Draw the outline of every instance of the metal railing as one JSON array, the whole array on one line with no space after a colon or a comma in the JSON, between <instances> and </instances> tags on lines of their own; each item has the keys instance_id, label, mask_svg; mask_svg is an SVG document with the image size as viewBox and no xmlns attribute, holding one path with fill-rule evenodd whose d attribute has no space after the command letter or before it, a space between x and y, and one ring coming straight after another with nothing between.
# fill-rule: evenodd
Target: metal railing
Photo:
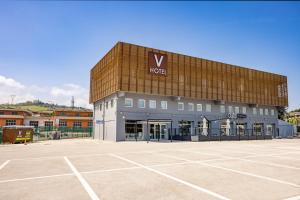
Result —
<instances>
[{"instance_id":1,"label":"metal railing","mask_svg":"<svg viewBox=\"0 0 300 200\"><path fill-rule=\"evenodd\" d=\"M255 140L272 139L274 132L266 132L266 131L262 129L258 131L254 129L230 129L226 131L225 129L219 128L209 128L205 130L206 129L198 128L192 128L187 130L183 130L179 128L172 128L174 129L169 129L169 139L172 140L193 141L209 141L242 140Z\"/></svg>"},{"instance_id":2,"label":"metal railing","mask_svg":"<svg viewBox=\"0 0 300 200\"><path fill-rule=\"evenodd\" d=\"M34 128L34 130L33 141L52 140L64 139L75 138L85 138L92 137L93 128L91 127L84 128L80 127L55 127L49 126L51 127L38 127Z\"/></svg>"},{"instance_id":3,"label":"metal railing","mask_svg":"<svg viewBox=\"0 0 300 200\"><path fill-rule=\"evenodd\" d=\"M0 145L2 143L3 135L2 127L0 127Z\"/></svg>"}]
</instances>

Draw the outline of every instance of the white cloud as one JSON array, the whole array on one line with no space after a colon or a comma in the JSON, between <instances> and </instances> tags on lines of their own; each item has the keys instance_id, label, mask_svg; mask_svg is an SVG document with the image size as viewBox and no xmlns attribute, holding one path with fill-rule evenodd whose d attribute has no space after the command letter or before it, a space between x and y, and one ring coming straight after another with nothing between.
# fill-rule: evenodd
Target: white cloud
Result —
<instances>
[{"instance_id":1,"label":"white cloud","mask_svg":"<svg viewBox=\"0 0 300 200\"><path fill-rule=\"evenodd\" d=\"M0 87L11 87L20 89L25 88L23 87L25 86L20 83L14 80L15 79L7 78L5 77L0 75Z\"/></svg>"},{"instance_id":2,"label":"white cloud","mask_svg":"<svg viewBox=\"0 0 300 200\"><path fill-rule=\"evenodd\" d=\"M75 102L75 106L79 106L89 108L93 107L88 103L89 92L88 89L72 83L67 83L61 86L42 87L35 85L25 85L11 78L8 78L0 75L0 104L5 103L11 103L11 95L15 95L14 103L18 103L22 102L35 100L38 99L45 102L58 104L61 105L65 105L70 106L72 96L74 96Z\"/></svg>"}]
</instances>

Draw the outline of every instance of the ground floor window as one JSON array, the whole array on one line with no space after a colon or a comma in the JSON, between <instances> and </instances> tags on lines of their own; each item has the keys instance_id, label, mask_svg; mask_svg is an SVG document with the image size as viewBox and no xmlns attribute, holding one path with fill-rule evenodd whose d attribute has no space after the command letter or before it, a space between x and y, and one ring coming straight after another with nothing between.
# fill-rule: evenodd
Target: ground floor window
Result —
<instances>
[{"instance_id":1,"label":"ground floor window","mask_svg":"<svg viewBox=\"0 0 300 200\"><path fill-rule=\"evenodd\" d=\"M266 127L266 135L274 135L275 125L276 124L267 124Z\"/></svg>"},{"instance_id":2,"label":"ground floor window","mask_svg":"<svg viewBox=\"0 0 300 200\"><path fill-rule=\"evenodd\" d=\"M45 121L44 125L46 126L44 127L53 127L53 122L51 121Z\"/></svg>"},{"instance_id":3,"label":"ground floor window","mask_svg":"<svg viewBox=\"0 0 300 200\"><path fill-rule=\"evenodd\" d=\"M39 124L39 122L37 121L31 121L30 120L29 125L34 127L37 128Z\"/></svg>"},{"instance_id":4,"label":"ground floor window","mask_svg":"<svg viewBox=\"0 0 300 200\"><path fill-rule=\"evenodd\" d=\"M126 120L125 123L125 137L127 140L134 139L143 139L143 123L142 125L141 121L135 120Z\"/></svg>"},{"instance_id":5,"label":"ground floor window","mask_svg":"<svg viewBox=\"0 0 300 200\"><path fill-rule=\"evenodd\" d=\"M237 131L237 135L244 136L247 134L246 131L247 124L245 123L237 123L236 126Z\"/></svg>"},{"instance_id":6,"label":"ground floor window","mask_svg":"<svg viewBox=\"0 0 300 200\"><path fill-rule=\"evenodd\" d=\"M6 126L15 126L16 124L16 120L6 120Z\"/></svg>"},{"instance_id":7,"label":"ground floor window","mask_svg":"<svg viewBox=\"0 0 300 200\"><path fill-rule=\"evenodd\" d=\"M181 122L180 120L178 124L179 128L179 133L183 136L187 136L192 135L192 126L193 122L191 121L186 121L182 120Z\"/></svg>"},{"instance_id":8,"label":"ground floor window","mask_svg":"<svg viewBox=\"0 0 300 200\"><path fill-rule=\"evenodd\" d=\"M67 127L67 121L65 120L59 120L59 127Z\"/></svg>"},{"instance_id":9,"label":"ground floor window","mask_svg":"<svg viewBox=\"0 0 300 200\"><path fill-rule=\"evenodd\" d=\"M196 131L198 134L206 136L208 135L208 131L210 127L210 124L207 120L207 127L206 131L203 131L203 121L198 121Z\"/></svg>"},{"instance_id":10,"label":"ground floor window","mask_svg":"<svg viewBox=\"0 0 300 200\"><path fill-rule=\"evenodd\" d=\"M227 135L226 130L227 126L227 122L226 121L222 121L220 125L220 131L221 135Z\"/></svg>"},{"instance_id":11,"label":"ground floor window","mask_svg":"<svg viewBox=\"0 0 300 200\"><path fill-rule=\"evenodd\" d=\"M262 135L263 133L263 128L264 124L262 123L255 123L253 126L253 135Z\"/></svg>"},{"instance_id":12,"label":"ground floor window","mask_svg":"<svg viewBox=\"0 0 300 200\"><path fill-rule=\"evenodd\" d=\"M76 128L81 128L82 127L82 123L79 121L74 121L73 123L73 127Z\"/></svg>"}]
</instances>

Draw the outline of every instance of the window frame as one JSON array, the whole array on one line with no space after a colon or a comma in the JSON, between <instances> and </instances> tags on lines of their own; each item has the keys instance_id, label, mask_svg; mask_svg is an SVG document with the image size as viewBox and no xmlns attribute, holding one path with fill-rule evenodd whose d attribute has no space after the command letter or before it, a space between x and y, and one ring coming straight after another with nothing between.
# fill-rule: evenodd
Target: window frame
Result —
<instances>
[{"instance_id":1,"label":"window frame","mask_svg":"<svg viewBox=\"0 0 300 200\"><path fill-rule=\"evenodd\" d=\"M125 98L124 101L124 107L131 108L129 107L133 107L133 99L131 98ZM130 102L130 106L129 103L127 106L126 102Z\"/></svg>"},{"instance_id":2,"label":"window frame","mask_svg":"<svg viewBox=\"0 0 300 200\"><path fill-rule=\"evenodd\" d=\"M275 110L273 109L271 109L271 116L274 116L275 114Z\"/></svg>"},{"instance_id":3,"label":"window frame","mask_svg":"<svg viewBox=\"0 0 300 200\"><path fill-rule=\"evenodd\" d=\"M111 108L115 107L114 106L114 99L111 99L110 104Z\"/></svg>"},{"instance_id":4,"label":"window frame","mask_svg":"<svg viewBox=\"0 0 300 200\"><path fill-rule=\"evenodd\" d=\"M264 109L262 108L259 109L259 114L262 115L264 114Z\"/></svg>"},{"instance_id":5,"label":"window frame","mask_svg":"<svg viewBox=\"0 0 300 200\"><path fill-rule=\"evenodd\" d=\"M212 105L210 104L206 104L205 109L206 112L212 112ZM209 109L208 110L208 108L209 108Z\"/></svg>"},{"instance_id":6,"label":"window frame","mask_svg":"<svg viewBox=\"0 0 300 200\"><path fill-rule=\"evenodd\" d=\"M156 109L157 108L156 101L157 100L149 100L149 108L152 109ZM151 106L152 104L153 102L153 106ZM155 105L155 106L154 107L154 105Z\"/></svg>"},{"instance_id":7,"label":"window frame","mask_svg":"<svg viewBox=\"0 0 300 200\"><path fill-rule=\"evenodd\" d=\"M163 100L162 102L161 100L161 109L166 110L168 109L168 101ZM163 108L163 103L166 103L164 105L166 106L164 107Z\"/></svg>"},{"instance_id":8,"label":"window frame","mask_svg":"<svg viewBox=\"0 0 300 200\"><path fill-rule=\"evenodd\" d=\"M188 111L191 111L192 112L194 111L194 103L188 103ZM192 106L190 107L190 106ZM191 108L191 109L190 108Z\"/></svg>"},{"instance_id":9,"label":"window frame","mask_svg":"<svg viewBox=\"0 0 300 200\"><path fill-rule=\"evenodd\" d=\"M73 128L81 128L82 126L82 122L80 121L74 121L73 124ZM80 127L79 125L80 123ZM75 125L76 125L76 126L75 127Z\"/></svg>"},{"instance_id":10,"label":"window frame","mask_svg":"<svg viewBox=\"0 0 300 200\"><path fill-rule=\"evenodd\" d=\"M264 110L264 115L268 116L269 114L269 110L270 109L266 108Z\"/></svg>"},{"instance_id":11,"label":"window frame","mask_svg":"<svg viewBox=\"0 0 300 200\"><path fill-rule=\"evenodd\" d=\"M255 107L253 107L252 112L253 115L257 115L257 108Z\"/></svg>"},{"instance_id":12,"label":"window frame","mask_svg":"<svg viewBox=\"0 0 300 200\"><path fill-rule=\"evenodd\" d=\"M144 99L138 99L138 108L143 108L142 109L146 108L146 100ZM143 102L143 106L142 107L140 106L140 102Z\"/></svg>"},{"instance_id":13,"label":"window frame","mask_svg":"<svg viewBox=\"0 0 300 200\"><path fill-rule=\"evenodd\" d=\"M226 110L225 105L220 105L220 113L226 113Z\"/></svg>"},{"instance_id":14,"label":"window frame","mask_svg":"<svg viewBox=\"0 0 300 200\"><path fill-rule=\"evenodd\" d=\"M240 112L239 106L235 106L234 111L235 114L241 113Z\"/></svg>"},{"instance_id":15,"label":"window frame","mask_svg":"<svg viewBox=\"0 0 300 200\"><path fill-rule=\"evenodd\" d=\"M228 113L231 113L229 114L233 113L233 106L229 105L228 108Z\"/></svg>"},{"instance_id":16,"label":"window frame","mask_svg":"<svg viewBox=\"0 0 300 200\"><path fill-rule=\"evenodd\" d=\"M198 104L197 103L196 108L198 112L202 112L203 110L202 104ZM200 109L199 110L199 108L200 108Z\"/></svg>"},{"instance_id":17,"label":"window frame","mask_svg":"<svg viewBox=\"0 0 300 200\"><path fill-rule=\"evenodd\" d=\"M245 114L247 113L247 109L244 105L242 108L242 113Z\"/></svg>"},{"instance_id":18,"label":"window frame","mask_svg":"<svg viewBox=\"0 0 300 200\"><path fill-rule=\"evenodd\" d=\"M177 109L181 111L184 111L184 102L178 102L177 105ZM182 107L182 108L181 110L179 105L183 106Z\"/></svg>"},{"instance_id":19,"label":"window frame","mask_svg":"<svg viewBox=\"0 0 300 200\"><path fill-rule=\"evenodd\" d=\"M5 126L16 126L17 123L15 119L7 119L5 122Z\"/></svg>"}]
</instances>

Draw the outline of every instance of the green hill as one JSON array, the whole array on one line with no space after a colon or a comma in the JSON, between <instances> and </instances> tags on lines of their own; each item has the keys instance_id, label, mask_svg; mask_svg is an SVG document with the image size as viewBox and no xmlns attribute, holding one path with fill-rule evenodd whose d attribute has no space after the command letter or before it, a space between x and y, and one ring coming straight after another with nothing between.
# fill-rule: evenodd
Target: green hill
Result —
<instances>
[{"instance_id":1,"label":"green hill","mask_svg":"<svg viewBox=\"0 0 300 200\"><path fill-rule=\"evenodd\" d=\"M54 104L45 103L41 101L37 100L34 101L28 101L23 103L13 104L14 105L8 104L0 104L0 108L20 109L33 111L36 112L40 112L51 111L55 109L61 109L72 108L67 106ZM76 109L87 110L89 110L88 109L80 107L76 107Z\"/></svg>"}]
</instances>

